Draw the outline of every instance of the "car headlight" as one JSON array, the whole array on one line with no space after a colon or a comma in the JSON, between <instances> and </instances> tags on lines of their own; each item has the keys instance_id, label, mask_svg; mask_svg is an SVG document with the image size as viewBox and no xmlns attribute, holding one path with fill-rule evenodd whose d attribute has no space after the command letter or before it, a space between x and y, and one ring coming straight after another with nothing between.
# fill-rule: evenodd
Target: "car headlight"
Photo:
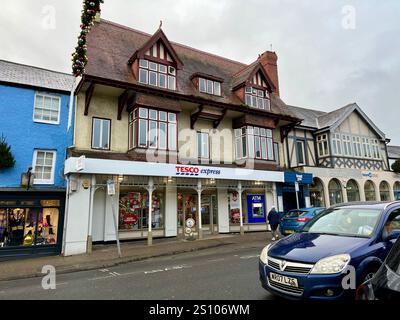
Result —
<instances>
[{"instance_id":1,"label":"car headlight","mask_svg":"<svg viewBox=\"0 0 400 320\"><path fill-rule=\"evenodd\" d=\"M262 251L260 256L260 260L264 263L267 264L268 254L268 252L270 248L273 245L271 244L267 245Z\"/></svg>"},{"instance_id":2,"label":"car headlight","mask_svg":"<svg viewBox=\"0 0 400 320\"><path fill-rule=\"evenodd\" d=\"M349 263L351 259L350 255L346 254L340 254L342 255L338 255L325 258L317 262L311 271L311 274L333 274L342 272L347 266Z\"/></svg>"}]
</instances>

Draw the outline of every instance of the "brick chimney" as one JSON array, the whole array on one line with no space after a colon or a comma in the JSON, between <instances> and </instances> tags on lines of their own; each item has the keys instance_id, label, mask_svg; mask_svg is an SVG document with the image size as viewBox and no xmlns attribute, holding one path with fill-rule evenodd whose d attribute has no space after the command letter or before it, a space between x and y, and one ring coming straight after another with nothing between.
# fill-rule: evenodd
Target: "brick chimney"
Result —
<instances>
[{"instance_id":1,"label":"brick chimney","mask_svg":"<svg viewBox=\"0 0 400 320\"><path fill-rule=\"evenodd\" d=\"M279 84L278 71L277 62L278 58L275 52L267 51L259 56L259 60L270 78L276 88L274 92L279 96Z\"/></svg>"}]
</instances>

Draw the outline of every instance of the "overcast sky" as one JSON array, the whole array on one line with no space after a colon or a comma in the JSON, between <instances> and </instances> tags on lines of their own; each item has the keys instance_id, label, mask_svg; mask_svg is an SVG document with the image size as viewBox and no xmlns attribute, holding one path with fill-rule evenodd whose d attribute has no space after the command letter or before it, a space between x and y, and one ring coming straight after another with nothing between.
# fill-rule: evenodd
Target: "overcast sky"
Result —
<instances>
[{"instance_id":1,"label":"overcast sky","mask_svg":"<svg viewBox=\"0 0 400 320\"><path fill-rule=\"evenodd\" d=\"M163 28L170 40L246 63L252 63L259 54L271 48L278 53L281 96L285 103L329 111L355 101L392 140L392 144L400 144L400 0L392 0L253 0L105 0L102 10L103 18L150 33L154 33L163 19ZM0 59L9 60L70 73L70 60L79 30L82 0L2 0L0 14Z\"/></svg>"}]
</instances>

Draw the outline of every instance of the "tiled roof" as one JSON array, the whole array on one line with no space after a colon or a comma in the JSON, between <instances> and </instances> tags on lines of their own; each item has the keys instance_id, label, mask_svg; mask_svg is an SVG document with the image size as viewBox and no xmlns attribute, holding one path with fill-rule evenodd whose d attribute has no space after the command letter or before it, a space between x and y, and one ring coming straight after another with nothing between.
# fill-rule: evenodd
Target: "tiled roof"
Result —
<instances>
[{"instance_id":1,"label":"tiled roof","mask_svg":"<svg viewBox=\"0 0 400 320\"><path fill-rule=\"evenodd\" d=\"M391 159L400 159L400 146L390 146L386 147L388 148L388 157Z\"/></svg>"},{"instance_id":2,"label":"tiled roof","mask_svg":"<svg viewBox=\"0 0 400 320\"><path fill-rule=\"evenodd\" d=\"M355 104L350 104L343 107L333 111L325 114L318 117L318 121L317 121L319 130L320 129L330 127L331 127L345 119L342 119L347 116L350 111L350 113L358 106Z\"/></svg>"},{"instance_id":3,"label":"tiled roof","mask_svg":"<svg viewBox=\"0 0 400 320\"><path fill-rule=\"evenodd\" d=\"M14 84L30 86L40 88L64 91L70 92L72 90L75 80L73 76L67 74L26 65L16 63L2 60L0 60L0 82L4 82Z\"/></svg>"},{"instance_id":4,"label":"tiled roof","mask_svg":"<svg viewBox=\"0 0 400 320\"><path fill-rule=\"evenodd\" d=\"M218 102L241 106L243 103L232 91L233 76L237 74L248 66L242 63L231 60L172 42L171 43L174 49L184 65L183 70L178 71L178 93L194 97L198 97ZM138 85L138 83L134 77L131 68L128 63L133 54L143 46L152 36L152 35L111 22L102 19L100 23L95 23L90 32L87 40L89 61L86 68L86 75L121 82ZM192 75L199 72L224 79L222 86L222 96L215 96L199 92L190 79ZM271 112L283 115L289 116L292 114L286 110L285 103L277 96L271 99L272 104Z\"/></svg>"},{"instance_id":5,"label":"tiled roof","mask_svg":"<svg viewBox=\"0 0 400 320\"><path fill-rule=\"evenodd\" d=\"M319 128L318 125L317 121L318 117L322 116L326 114L326 112L316 110L308 109L300 107L288 105L288 109L298 118L302 119L303 120L301 125L307 127L315 128Z\"/></svg>"}]
</instances>

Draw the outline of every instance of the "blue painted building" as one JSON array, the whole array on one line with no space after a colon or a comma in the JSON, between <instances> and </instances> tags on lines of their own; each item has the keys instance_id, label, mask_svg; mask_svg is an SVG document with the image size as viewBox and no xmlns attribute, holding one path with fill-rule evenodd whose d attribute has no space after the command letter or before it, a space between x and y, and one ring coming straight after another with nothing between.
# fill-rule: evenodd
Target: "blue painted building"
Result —
<instances>
[{"instance_id":1,"label":"blue painted building","mask_svg":"<svg viewBox=\"0 0 400 320\"><path fill-rule=\"evenodd\" d=\"M70 95L74 85L74 78L70 75L0 60L0 134L11 147L11 151L15 160L15 164L12 168L0 169L0 260L17 255L48 254L59 253L61 249L65 198L65 180L63 174L64 162L67 156L67 150L73 143L74 97Z\"/></svg>"}]
</instances>

